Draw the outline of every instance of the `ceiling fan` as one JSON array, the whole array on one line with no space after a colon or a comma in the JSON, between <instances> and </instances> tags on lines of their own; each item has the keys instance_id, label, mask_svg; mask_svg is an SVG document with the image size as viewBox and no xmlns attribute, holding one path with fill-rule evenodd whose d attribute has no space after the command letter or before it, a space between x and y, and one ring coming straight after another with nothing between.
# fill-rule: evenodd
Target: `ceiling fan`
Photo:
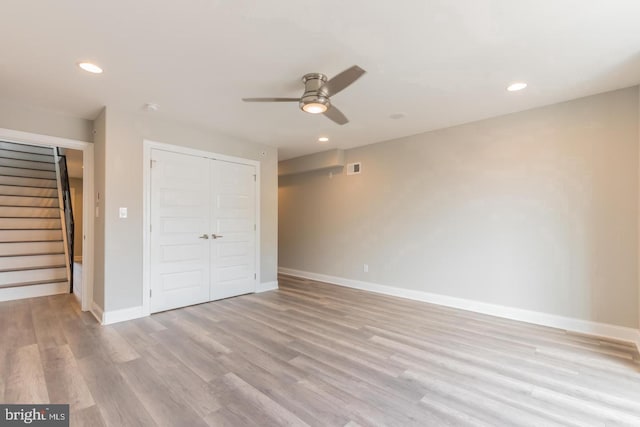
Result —
<instances>
[{"instance_id":1,"label":"ceiling fan","mask_svg":"<svg viewBox=\"0 0 640 427\"><path fill-rule=\"evenodd\" d=\"M302 80L305 85L305 90L303 94L300 98L243 98L242 100L246 102L298 102L301 109L307 113L316 114L321 113L339 125L343 125L348 123L348 119L341 111L331 104L330 97L338 93L346 88L353 83L366 72L356 64L329 80L326 75L319 73L310 73L303 76Z\"/></svg>"}]
</instances>

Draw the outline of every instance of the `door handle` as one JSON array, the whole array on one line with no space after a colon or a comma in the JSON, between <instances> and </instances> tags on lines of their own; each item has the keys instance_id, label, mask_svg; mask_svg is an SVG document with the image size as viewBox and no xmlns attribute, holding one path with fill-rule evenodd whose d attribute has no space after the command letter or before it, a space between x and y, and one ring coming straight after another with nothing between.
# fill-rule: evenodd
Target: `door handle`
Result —
<instances>
[{"instance_id":1,"label":"door handle","mask_svg":"<svg viewBox=\"0 0 640 427\"><path fill-rule=\"evenodd\" d=\"M212 238L215 239L221 238L223 237L222 235L212 234Z\"/></svg>"},{"instance_id":2,"label":"door handle","mask_svg":"<svg viewBox=\"0 0 640 427\"><path fill-rule=\"evenodd\" d=\"M202 239L209 239L209 238L207 234L204 234L198 238Z\"/></svg>"}]
</instances>

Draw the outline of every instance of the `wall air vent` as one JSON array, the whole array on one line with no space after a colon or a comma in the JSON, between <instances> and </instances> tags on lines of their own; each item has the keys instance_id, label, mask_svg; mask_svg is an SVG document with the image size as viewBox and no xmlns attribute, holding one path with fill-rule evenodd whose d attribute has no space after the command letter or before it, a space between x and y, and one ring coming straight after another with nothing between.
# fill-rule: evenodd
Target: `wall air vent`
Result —
<instances>
[{"instance_id":1,"label":"wall air vent","mask_svg":"<svg viewBox=\"0 0 640 427\"><path fill-rule=\"evenodd\" d=\"M347 166L347 175L351 175L360 174L362 170L362 166L361 162L356 162L354 163L349 163Z\"/></svg>"}]
</instances>

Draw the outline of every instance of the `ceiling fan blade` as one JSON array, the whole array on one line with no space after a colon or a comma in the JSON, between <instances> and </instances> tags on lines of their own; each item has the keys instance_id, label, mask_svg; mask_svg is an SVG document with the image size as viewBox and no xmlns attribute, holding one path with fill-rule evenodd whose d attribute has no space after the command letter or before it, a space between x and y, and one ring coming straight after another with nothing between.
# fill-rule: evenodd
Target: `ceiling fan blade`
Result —
<instances>
[{"instance_id":1,"label":"ceiling fan blade","mask_svg":"<svg viewBox=\"0 0 640 427\"><path fill-rule=\"evenodd\" d=\"M340 125L343 125L349 122L349 121L343 113L338 109L336 107L332 105L327 111L323 113L324 115L336 123Z\"/></svg>"},{"instance_id":2,"label":"ceiling fan blade","mask_svg":"<svg viewBox=\"0 0 640 427\"><path fill-rule=\"evenodd\" d=\"M332 96L336 94L344 89L353 83L365 73L367 72L359 66L355 65L345 70L334 77L324 84L323 87L327 92L328 96Z\"/></svg>"},{"instance_id":3,"label":"ceiling fan blade","mask_svg":"<svg viewBox=\"0 0 640 427\"><path fill-rule=\"evenodd\" d=\"M241 99L245 102L298 102L301 100L298 98L277 98L273 97L275 98L243 98Z\"/></svg>"}]
</instances>

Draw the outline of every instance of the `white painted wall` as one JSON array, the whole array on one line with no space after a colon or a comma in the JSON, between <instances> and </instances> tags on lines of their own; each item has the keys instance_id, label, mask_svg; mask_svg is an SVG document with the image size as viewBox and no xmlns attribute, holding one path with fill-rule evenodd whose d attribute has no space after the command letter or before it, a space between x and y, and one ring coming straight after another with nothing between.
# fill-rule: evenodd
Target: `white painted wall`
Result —
<instances>
[{"instance_id":1,"label":"white painted wall","mask_svg":"<svg viewBox=\"0 0 640 427\"><path fill-rule=\"evenodd\" d=\"M101 260L96 259L96 272L102 271L105 291L104 313L140 306L142 302L143 192L143 139L261 161L261 283L277 281L277 152L275 148L238 140L206 130L187 125L159 119L147 113L133 113L106 107L106 133L105 152L96 149L96 163L104 166L104 197L101 203L101 213L104 223L104 255ZM118 217L118 207L128 207L128 219L122 219ZM98 265L101 261L103 266L101 271Z\"/></svg>"},{"instance_id":2,"label":"white painted wall","mask_svg":"<svg viewBox=\"0 0 640 427\"><path fill-rule=\"evenodd\" d=\"M362 161L363 174L351 176L320 171L279 178L279 263L281 267L472 300L598 322L637 328L639 315L638 263L639 139L638 87L634 87L519 113L349 150L346 154L346 162ZM362 271L365 263L369 265L369 273Z\"/></svg>"}]
</instances>

